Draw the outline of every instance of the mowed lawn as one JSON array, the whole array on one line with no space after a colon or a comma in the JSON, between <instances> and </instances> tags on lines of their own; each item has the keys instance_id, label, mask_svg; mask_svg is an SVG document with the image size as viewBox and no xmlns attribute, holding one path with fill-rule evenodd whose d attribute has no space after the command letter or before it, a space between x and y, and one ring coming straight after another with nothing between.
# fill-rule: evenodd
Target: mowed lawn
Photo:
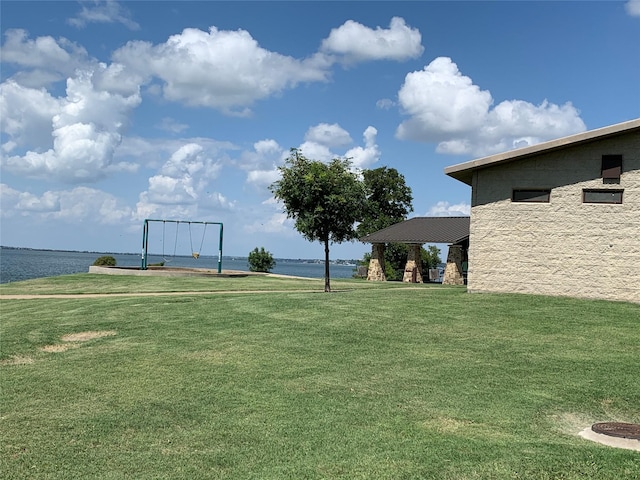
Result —
<instances>
[{"instance_id":1,"label":"mowed lawn","mask_svg":"<svg viewBox=\"0 0 640 480\"><path fill-rule=\"evenodd\" d=\"M576 434L596 421L640 422L640 306L626 303L529 296L467 294L464 288L422 285L408 289L406 285L345 280L331 281L336 293L322 294L323 282L257 277L230 279L170 279L100 276L81 274L0 286L0 294L73 292L78 293L179 291L208 293L159 296L0 300L0 478L7 479L287 479L640 479L640 452L607 447L583 439Z\"/></svg>"}]
</instances>

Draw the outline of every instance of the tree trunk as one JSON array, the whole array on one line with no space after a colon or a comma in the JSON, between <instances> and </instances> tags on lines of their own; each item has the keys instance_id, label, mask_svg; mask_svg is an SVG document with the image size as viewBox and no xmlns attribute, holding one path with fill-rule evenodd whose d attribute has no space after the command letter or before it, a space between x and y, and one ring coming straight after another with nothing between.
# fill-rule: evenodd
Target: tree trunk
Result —
<instances>
[{"instance_id":1,"label":"tree trunk","mask_svg":"<svg viewBox=\"0 0 640 480\"><path fill-rule=\"evenodd\" d=\"M325 284L324 291L327 292L331 292L330 283L329 257L329 240L327 237L324 241L325 249Z\"/></svg>"}]
</instances>

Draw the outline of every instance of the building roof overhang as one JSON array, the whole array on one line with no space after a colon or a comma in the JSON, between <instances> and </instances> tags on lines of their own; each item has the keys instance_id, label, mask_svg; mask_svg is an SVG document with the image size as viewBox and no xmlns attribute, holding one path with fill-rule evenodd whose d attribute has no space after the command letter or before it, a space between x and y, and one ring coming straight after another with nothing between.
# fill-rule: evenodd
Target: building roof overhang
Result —
<instances>
[{"instance_id":1,"label":"building roof overhang","mask_svg":"<svg viewBox=\"0 0 640 480\"><path fill-rule=\"evenodd\" d=\"M544 153L599 140L606 138L628 133L636 130L640 132L640 118L625 122L568 136L526 147L485 157L467 162L446 167L444 171L447 175L469 185L472 185L473 172L480 169L520 160Z\"/></svg>"},{"instance_id":2,"label":"building roof overhang","mask_svg":"<svg viewBox=\"0 0 640 480\"><path fill-rule=\"evenodd\" d=\"M360 238L360 241L364 243L399 243L414 244L437 243L455 243L459 240L469 235L470 227L470 217L466 216L457 216L455 217L415 217L393 225Z\"/></svg>"}]
</instances>

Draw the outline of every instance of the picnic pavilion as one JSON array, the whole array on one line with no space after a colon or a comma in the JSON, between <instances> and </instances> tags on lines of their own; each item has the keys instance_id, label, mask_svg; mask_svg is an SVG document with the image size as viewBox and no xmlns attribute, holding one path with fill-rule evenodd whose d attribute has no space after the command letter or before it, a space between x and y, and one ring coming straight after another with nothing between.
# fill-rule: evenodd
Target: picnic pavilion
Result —
<instances>
[{"instance_id":1,"label":"picnic pavilion","mask_svg":"<svg viewBox=\"0 0 640 480\"><path fill-rule=\"evenodd\" d=\"M414 283L422 283L423 277L421 258L421 248L423 244L449 244L445 270L442 284L462 285L466 282L467 252L469 243L470 223L470 217L462 216L455 217L415 217L393 225L360 238L361 243L372 243L372 252L367 274L367 280L374 281L385 281L384 262L384 251L386 243L402 243L408 245L408 254L403 277L403 282ZM434 280L438 272L429 272L428 280Z\"/></svg>"}]
</instances>

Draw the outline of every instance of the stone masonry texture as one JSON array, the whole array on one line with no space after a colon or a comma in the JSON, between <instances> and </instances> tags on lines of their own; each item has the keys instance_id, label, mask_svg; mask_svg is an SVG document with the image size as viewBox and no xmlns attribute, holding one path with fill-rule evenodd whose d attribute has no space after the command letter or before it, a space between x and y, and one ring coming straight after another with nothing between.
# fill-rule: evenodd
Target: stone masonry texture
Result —
<instances>
[{"instance_id":1,"label":"stone masonry texture","mask_svg":"<svg viewBox=\"0 0 640 480\"><path fill-rule=\"evenodd\" d=\"M403 278L403 282L412 283L422 283L422 271L421 250L422 244L408 244L408 253L407 264L406 262Z\"/></svg>"},{"instance_id":2,"label":"stone masonry texture","mask_svg":"<svg viewBox=\"0 0 640 480\"><path fill-rule=\"evenodd\" d=\"M447 258L443 280L442 284L455 285L464 285L464 279L462 271L462 247L459 245L450 245Z\"/></svg>"},{"instance_id":3,"label":"stone masonry texture","mask_svg":"<svg viewBox=\"0 0 640 480\"><path fill-rule=\"evenodd\" d=\"M367 280L372 281L386 281L386 276L384 270L384 254L385 244L381 243L377 243L372 245L372 251L371 258L369 264L367 276Z\"/></svg>"}]
</instances>

